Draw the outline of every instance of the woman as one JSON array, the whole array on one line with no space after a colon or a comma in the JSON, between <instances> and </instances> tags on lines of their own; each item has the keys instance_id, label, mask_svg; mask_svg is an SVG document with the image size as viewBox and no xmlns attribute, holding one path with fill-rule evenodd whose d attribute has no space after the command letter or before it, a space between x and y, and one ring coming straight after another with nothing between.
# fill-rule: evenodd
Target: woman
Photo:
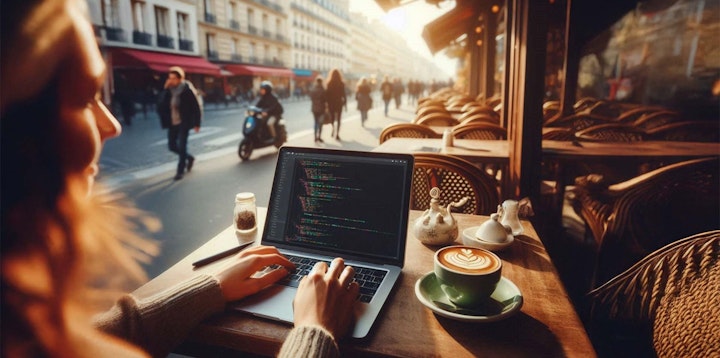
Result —
<instances>
[{"instance_id":1,"label":"woman","mask_svg":"<svg viewBox=\"0 0 720 358\"><path fill-rule=\"evenodd\" d=\"M112 204L92 190L103 142L120 134L120 125L104 105L99 94L107 71L88 20L85 2L78 0L30 0L3 3L0 51L0 106L2 178L0 185L2 201L2 308L3 356L117 357L128 356L163 356L184 338L193 326L210 315L222 312L226 302L236 300L258 291L284 276L294 266L271 247L257 247L237 255L226 265L209 274L199 276L142 302L131 295L124 295L111 310L94 317L103 297L133 280L133 284L146 279L136 260L157 253L156 245L136 236L130 229L138 220L153 223L130 208ZM358 286L349 282L355 272L338 258L330 266L318 265L301 283L296 298L295 327L288 336L280 355L338 355L335 339L343 336L350 326L352 305L357 296ZM275 264L284 267L260 277L251 277L258 269Z\"/></svg>"},{"instance_id":2,"label":"woman","mask_svg":"<svg viewBox=\"0 0 720 358\"><path fill-rule=\"evenodd\" d=\"M368 117L368 112L372 105L372 99L370 94L371 90L369 85L365 77L362 77L358 83L356 89L356 95L357 107L361 114L361 124L363 127Z\"/></svg>"},{"instance_id":3,"label":"woman","mask_svg":"<svg viewBox=\"0 0 720 358\"><path fill-rule=\"evenodd\" d=\"M314 123L315 143L324 143L321 137L322 128L324 124L325 113L327 112L326 92L324 87L322 77L317 77L315 83L309 94L311 99L311 111L314 117Z\"/></svg>"},{"instance_id":4,"label":"woman","mask_svg":"<svg viewBox=\"0 0 720 358\"><path fill-rule=\"evenodd\" d=\"M332 118L333 126L333 130L332 135L336 140L340 141L339 134L342 110L346 105L347 100L345 90L345 84L338 69L332 69L326 87L326 97L328 110Z\"/></svg>"},{"instance_id":5,"label":"woman","mask_svg":"<svg viewBox=\"0 0 720 358\"><path fill-rule=\"evenodd\" d=\"M390 101L393 96L393 86L389 79L387 75L383 79L380 89L385 106L384 109L384 113L387 118L388 115L388 110Z\"/></svg>"}]
</instances>

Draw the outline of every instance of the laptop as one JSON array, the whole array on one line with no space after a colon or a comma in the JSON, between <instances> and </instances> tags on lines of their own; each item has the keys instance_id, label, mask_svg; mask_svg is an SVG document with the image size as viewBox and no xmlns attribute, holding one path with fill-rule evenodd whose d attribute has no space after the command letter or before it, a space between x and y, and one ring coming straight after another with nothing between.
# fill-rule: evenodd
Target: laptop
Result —
<instances>
[{"instance_id":1,"label":"laptop","mask_svg":"<svg viewBox=\"0 0 720 358\"><path fill-rule=\"evenodd\" d=\"M279 152L262 239L262 245L272 245L297 265L297 269L282 281L257 294L236 302L233 308L261 317L293 323L292 303L300 279L310 271L316 261L323 260L329 264L334 257L341 257L356 270L355 279L360 286L360 296L354 306L356 322L351 335L356 338L366 337L397 280L404 264L413 160L412 155L291 147L284 146Z\"/></svg>"}]
</instances>

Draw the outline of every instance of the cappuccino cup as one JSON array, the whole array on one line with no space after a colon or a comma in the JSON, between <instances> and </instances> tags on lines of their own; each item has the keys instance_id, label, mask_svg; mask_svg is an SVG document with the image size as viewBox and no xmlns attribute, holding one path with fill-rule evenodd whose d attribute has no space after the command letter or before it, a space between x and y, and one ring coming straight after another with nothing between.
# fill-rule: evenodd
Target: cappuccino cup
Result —
<instances>
[{"instance_id":1,"label":"cappuccino cup","mask_svg":"<svg viewBox=\"0 0 720 358\"><path fill-rule=\"evenodd\" d=\"M501 277L502 261L497 255L485 249L468 246L450 246L439 249L434 256L434 273L440 284L441 288L451 302L458 306L470 308L482 305L495 290Z\"/></svg>"}]
</instances>

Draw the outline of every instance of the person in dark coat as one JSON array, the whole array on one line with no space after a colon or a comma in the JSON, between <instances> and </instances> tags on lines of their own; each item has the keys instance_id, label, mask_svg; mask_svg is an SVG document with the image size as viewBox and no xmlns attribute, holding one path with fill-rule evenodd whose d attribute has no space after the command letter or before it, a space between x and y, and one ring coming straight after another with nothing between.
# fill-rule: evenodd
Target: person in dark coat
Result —
<instances>
[{"instance_id":1,"label":"person in dark coat","mask_svg":"<svg viewBox=\"0 0 720 358\"><path fill-rule=\"evenodd\" d=\"M392 83L390 83L388 76L385 76L382 83L381 84L380 90L382 94L382 98L385 104L384 113L387 118L388 115L388 110L389 104L393 94L393 88Z\"/></svg>"},{"instance_id":2,"label":"person in dark coat","mask_svg":"<svg viewBox=\"0 0 720 358\"><path fill-rule=\"evenodd\" d=\"M332 116L333 128L332 136L334 136L336 140L340 140L339 134L342 110L346 105L347 100L345 90L345 85L340 72L338 69L332 69L330 73L326 88L326 97L329 114Z\"/></svg>"},{"instance_id":3,"label":"person in dark coat","mask_svg":"<svg viewBox=\"0 0 720 358\"><path fill-rule=\"evenodd\" d=\"M324 120L327 109L326 91L324 87L322 78L318 77L315 81L315 84L309 93L311 100L311 111L314 117L314 123L315 143L323 143L321 136L322 128L324 124Z\"/></svg>"},{"instance_id":4,"label":"person in dark coat","mask_svg":"<svg viewBox=\"0 0 720 358\"><path fill-rule=\"evenodd\" d=\"M357 85L356 94L357 107L361 114L361 124L363 127L368 117L368 111L372 106L371 89L365 77L362 77Z\"/></svg>"},{"instance_id":5,"label":"person in dark coat","mask_svg":"<svg viewBox=\"0 0 720 358\"><path fill-rule=\"evenodd\" d=\"M396 108L397 110L400 107L402 94L404 93L404 86L400 78L395 78L393 81L393 94L395 102Z\"/></svg>"},{"instance_id":6,"label":"person in dark coat","mask_svg":"<svg viewBox=\"0 0 720 358\"><path fill-rule=\"evenodd\" d=\"M269 81L262 81L260 88L260 98L256 104L256 106L262 110L262 116L266 121L267 127L271 137L275 138L277 133L276 134L275 125L280 119L284 111L283 107L273 92L273 84Z\"/></svg>"},{"instance_id":7,"label":"person in dark coat","mask_svg":"<svg viewBox=\"0 0 720 358\"><path fill-rule=\"evenodd\" d=\"M195 158L187 150L187 143L190 129L194 127L195 133L199 132L202 116L202 106L197 97L197 92L191 82L185 80L185 74L183 69L174 65L170 70L161 95L157 110L161 120L161 126L168 129L168 149L179 156L177 171L174 180L182 179L185 171L190 172L193 166Z\"/></svg>"}]
</instances>

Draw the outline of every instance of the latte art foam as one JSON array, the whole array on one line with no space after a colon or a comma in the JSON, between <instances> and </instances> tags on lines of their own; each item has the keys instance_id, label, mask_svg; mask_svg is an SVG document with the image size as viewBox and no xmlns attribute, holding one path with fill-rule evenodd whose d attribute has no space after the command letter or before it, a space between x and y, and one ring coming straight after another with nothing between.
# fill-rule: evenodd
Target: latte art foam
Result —
<instances>
[{"instance_id":1,"label":"latte art foam","mask_svg":"<svg viewBox=\"0 0 720 358\"><path fill-rule=\"evenodd\" d=\"M495 257L486 253L486 252L469 248L446 249L439 257L441 263L451 269L468 273L487 273L492 272L498 269L500 265L499 260Z\"/></svg>"}]
</instances>

